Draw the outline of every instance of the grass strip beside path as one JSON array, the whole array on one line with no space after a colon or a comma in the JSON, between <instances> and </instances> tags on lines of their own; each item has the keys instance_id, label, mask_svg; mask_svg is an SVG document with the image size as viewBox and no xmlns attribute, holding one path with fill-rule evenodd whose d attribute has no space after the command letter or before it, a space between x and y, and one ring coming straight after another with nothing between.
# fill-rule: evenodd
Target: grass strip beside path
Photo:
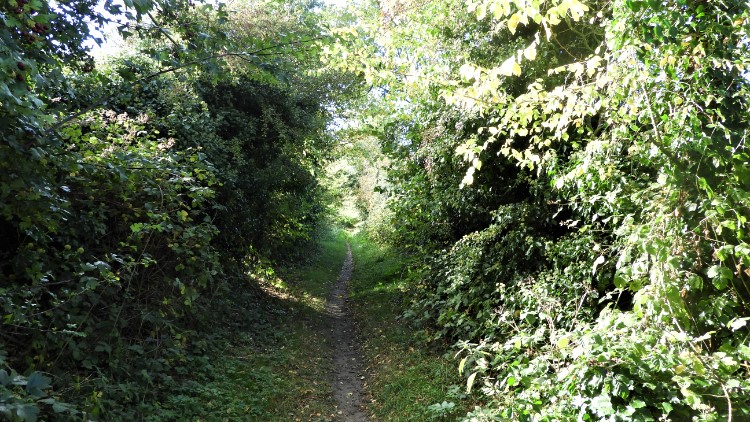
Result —
<instances>
[{"instance_id":1,"label":"grass strip beside path","mask_svg":"<svg viewBox=\"0 0 750 422\"><path fill-rule=\"evenodd\" d=\"M376 421L404 421L455 420L457 415L465 413L467 404L463 402L465 388L463 379L458 375L457 362L423 341L409 324L400 318L408 306L406 299L407 283L401 275L405 267L403 259L392 250L369 241L362 234L351 238L355 264L350 287L360 334L365 362L369 362L366 388L370 391L371 410Z\"/></svg>"}]
</instances>

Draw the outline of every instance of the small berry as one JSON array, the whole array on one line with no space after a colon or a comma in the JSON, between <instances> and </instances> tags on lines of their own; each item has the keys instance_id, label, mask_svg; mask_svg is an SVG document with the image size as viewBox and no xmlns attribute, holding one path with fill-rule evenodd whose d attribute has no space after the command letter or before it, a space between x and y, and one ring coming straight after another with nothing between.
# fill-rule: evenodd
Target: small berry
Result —
<instances>
[{"instance_id":1,"label":"small berry","mask_svg":"<svg viewBox=\"0 0 750 422\"><path fill-rule=\"evenodd\" d=\"M22 62L18 61L20 62L17 62L17 66L21 71L22 69L22 71L26 69L26 65Z\"/></svg>"}]
</instances>

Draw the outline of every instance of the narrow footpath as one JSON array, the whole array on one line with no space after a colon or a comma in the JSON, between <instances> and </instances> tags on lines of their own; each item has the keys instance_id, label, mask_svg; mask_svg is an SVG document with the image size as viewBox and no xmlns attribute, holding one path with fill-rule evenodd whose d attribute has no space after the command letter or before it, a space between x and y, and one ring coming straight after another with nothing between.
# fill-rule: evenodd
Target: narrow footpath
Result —
<instances>
[{"instance_id":1,"label":"narrow footpath","mask_svg":"<svg viewBox=\"0 0 750 422\"><path fill-rule=\"evenodd\" d=\"M329 295L326 308L331 320L330 340L334 350L333 363L333 394L336 402L338 415L341 421L348 422L366 422L370 420L364 410L364 385L360 362L360 357L353 318L349 307L347 290L354 264L350 245L347 241L347 254L340 274Z\"/></svg>"}]
</instances>

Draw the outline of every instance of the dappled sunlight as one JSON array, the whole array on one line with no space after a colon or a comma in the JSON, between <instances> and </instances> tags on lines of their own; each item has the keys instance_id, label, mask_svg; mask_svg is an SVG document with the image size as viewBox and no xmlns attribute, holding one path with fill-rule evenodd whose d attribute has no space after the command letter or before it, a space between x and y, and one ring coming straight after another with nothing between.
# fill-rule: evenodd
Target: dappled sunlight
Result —
<instances>
[{"instance_id":1,"label":"dappled sunlight","mask_svg":"<svg viewBox=\"0 0 750 422\"><path fill-rule=\"evenodd\" d=\"M68 420L154 421L197 420L329 421L333 420L536 421L750 421L750 9L746 0L660 2L653 0L383 0L379 1L297 0L2 0L0 12L0 418L24 422Z\"/></svg>"}]
</instances>

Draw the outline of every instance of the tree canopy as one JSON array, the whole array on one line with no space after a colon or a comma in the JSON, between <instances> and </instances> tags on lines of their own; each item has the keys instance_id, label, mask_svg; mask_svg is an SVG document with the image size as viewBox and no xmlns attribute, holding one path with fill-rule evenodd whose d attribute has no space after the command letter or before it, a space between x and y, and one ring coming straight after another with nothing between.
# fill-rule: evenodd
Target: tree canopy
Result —
<instances>
[{"instance_id":1,"label":"tree canopy","mask_svg":"<svg viewBox=\"0 0 750 422\"><path fill-rule=\"evenodd\" d=\"M333 55L350 52L340 68L360 71L366 81L381 90L374 96L389 105L379 117L379 136L392 159L389 171L390 217L384 224L372 221L372 229L415 254L413 317L432 329L433 336L455 342L469 389L479 389L486 403L466 417L470 420L723 420L747 418L748 300L748 148L748 5L744 2L665 2L493 1L383 2L359 9L364 23L340 33Z\"/></svg>"}]
</instances>

